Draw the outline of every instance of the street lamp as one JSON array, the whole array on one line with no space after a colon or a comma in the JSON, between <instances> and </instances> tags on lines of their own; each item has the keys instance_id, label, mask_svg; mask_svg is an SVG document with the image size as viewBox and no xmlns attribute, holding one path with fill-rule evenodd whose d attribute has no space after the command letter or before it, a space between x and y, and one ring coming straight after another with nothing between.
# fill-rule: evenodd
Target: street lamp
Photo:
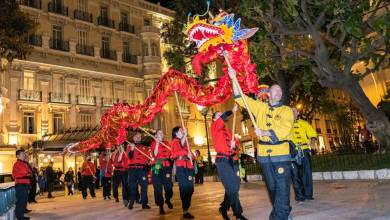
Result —
<instances>
[{"instance_id":1,"label":"street lamp","mask_svg":"<svg viewBox=\"0 0 390 220\"><path fill-rule=\"evenodd\" d=\"M196 106L198 110L203 115L205 124L206 138L208 158L208 162L207 171L210 172L211 168L211 160L210 147L208 139L208 134L207 117L209 109L204 107L205 106L197 105Z\"/></svg>"}]
</instances>

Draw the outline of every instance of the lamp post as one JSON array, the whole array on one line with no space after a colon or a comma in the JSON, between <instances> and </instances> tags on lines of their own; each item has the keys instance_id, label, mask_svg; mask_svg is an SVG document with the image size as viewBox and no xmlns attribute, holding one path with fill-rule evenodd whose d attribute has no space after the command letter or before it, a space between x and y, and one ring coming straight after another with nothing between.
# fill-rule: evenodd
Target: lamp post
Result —
<instances>
[{"instance_id":1,"label":"lamp post","mask_svg":"<svg viewBox=\"0 0 390 220\"><path fill-rule=\"evenodd\" d=\"M207 154L208 161L207 172L210 172L211 168L211 160L210 147L208 139L208 131L207 120L207 116L209 109L204 107L205 106L196 105L197 108L203 116L204 118L205 126L206 138L207 150L208 156Z\"/></svg>"}]
</instances>

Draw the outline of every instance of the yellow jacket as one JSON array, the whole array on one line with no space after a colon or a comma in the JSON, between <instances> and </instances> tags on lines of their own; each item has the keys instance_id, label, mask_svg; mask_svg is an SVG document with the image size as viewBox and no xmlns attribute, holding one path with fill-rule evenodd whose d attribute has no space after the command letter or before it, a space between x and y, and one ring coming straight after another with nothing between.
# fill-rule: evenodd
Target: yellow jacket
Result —
<instances>
[{"instance_id":1,"label":"yellow jacket","mask_svg":"<svg viewBox=\"0 0 390 220\"><path fill-rule=\"evenodd\" d=\"M299 119L294 122L294 124L292 134L292 140L295 145L305 145L301 147L303 148L301 149L310 149L310 147L308 145L310 141L311 138L317 138L317 134L315 130L313 128L307 121L300 119Z\"/></svg>"},{"instance_id":2,"label":"yellow jacket","mask_svg":"<svg viewBox=\"0 0 390 220\"><path fill-rule=\"evenodd\" d=\"M256 119L257 126L259 129L266 130L270 132L272 136L271 137L265 136L259 138L260 142L258 146L258 154L260 157L271 156L285 156L289 155L289 146L287 142L284 142L291 139L291 133L294 121L293 113L291 108L287 106L283 105L271 106L269 104L254 100L246 95L245 97L251 111ZM235 96L235 101L241 106L245 107L242 96Z\"/></svg>"}]
</instances>

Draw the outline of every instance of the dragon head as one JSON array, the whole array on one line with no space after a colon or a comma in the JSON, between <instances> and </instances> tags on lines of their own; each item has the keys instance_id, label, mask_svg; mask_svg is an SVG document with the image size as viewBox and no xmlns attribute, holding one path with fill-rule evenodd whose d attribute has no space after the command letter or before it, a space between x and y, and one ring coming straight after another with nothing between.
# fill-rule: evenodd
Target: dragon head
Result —
<instances>
[{"instance_id":1,"label":"dragon head","mask_svg":"<svg viewBox=\"0 0 390 220\"><path fill-rule=\"evenodd\" d=\"M195 16L192 21L188 23L185 30L185 34L189 37L190 41L195 42L199 52L205 51L210 46L216 46L222 44L233 44L237 41L251 37L259 28L244 29L240 29L241 18L234 21L234 14L228 14L222 10L216 17L208 21L205 19L200 19L199 16Z\"/></svg>"}]
</instances>

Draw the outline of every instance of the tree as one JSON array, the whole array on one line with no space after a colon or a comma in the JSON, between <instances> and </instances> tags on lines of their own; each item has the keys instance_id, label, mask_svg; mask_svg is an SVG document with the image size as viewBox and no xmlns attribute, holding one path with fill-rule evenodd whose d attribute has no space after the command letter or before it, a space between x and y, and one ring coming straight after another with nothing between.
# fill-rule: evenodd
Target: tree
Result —
<instances>
[{"instance_id":1,"label":"tree","mask_svg":"<svg viewBox=\"0 0 390 220\"><path fill-rule=\"evenodd\" d=\"M27 55L31 52L32 47L28 44L27 39L30 34L34 33L37 26L34 21L30 19L28 15L21 11L18 4L16 0L3 0L0 4L0 52L1 58L5 58L11 63L14 58L25 59Z\"/></svg>"},{"instance_id":2,"label":"tree","mask_svg":"<svg viewBox=\"0 0 390 220\"><path fill-rule=\"evenodd\" d=\"M259 2L255 0L242 1L240 12L245 15L247 19L261 28L260 34L262 38L269 40L280 50L281 59L290 66L292 60L309 63L313 72L321 86L328 88L342 89L350 96L365 118L368 129L373 133L382 146L390 147L390 124L384 113L376 108L369 100L360 86L359 81L368 75L376 72L387 59L390 45L390 15L389 11L390 3L384 0L325 0L321 1L303 0L294 0L282 1L274 0Z\"/></svg>"}]
</instances>

